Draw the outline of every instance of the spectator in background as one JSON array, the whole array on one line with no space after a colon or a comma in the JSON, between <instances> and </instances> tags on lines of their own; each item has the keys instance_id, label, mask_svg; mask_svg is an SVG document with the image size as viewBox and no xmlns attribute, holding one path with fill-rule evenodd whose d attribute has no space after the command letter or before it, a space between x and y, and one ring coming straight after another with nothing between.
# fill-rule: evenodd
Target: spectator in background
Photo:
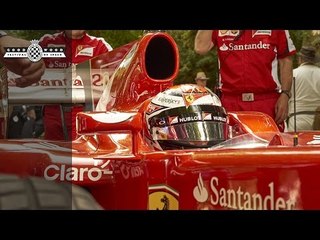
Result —
<instances>
[{"instance_id":1,"label":"spectator in background","mask_svg":"<svg viewBox=\"0 0 320 240\"><path fill-rule=\"evenodd\" d=\"M43 47L57 46L65 48L66 58L62 58L58 59L54 58L49 58L45 59L46 67L49 68L66 68L71 67L72 64L77 64L104 53L112 50L112 48L104 39L88 35L85 30L64 30L64 31L51 35L44 35L40 40L40 45ZM48 105L44 107L44 117L45 139L52 140L72 140L76 138L76 128L75 121L77 113L83 111L83 104L72 104L70 98L70 104Z\"/></svg>"},{"instance_id":2,"label":"spectator in background","mask_svg":"<svg viewBox=\"0 0 320 240\"><path fill-rule=\"evenodd\" d=\"M288 115L288 101L290 97L290 92L292 84L292 61L291 56L296 52L293 43L287 30L198 30L195 40L195 51L200 54L205 54L215 46L218 52L219 68L219 77L222 105L229 111L256 111L263 112L271 116L275 121L282 132L284 129L284 120L286 120ZM281 80L277 77L279 62L280 74Z\"/></svg>"},{"instance_id":3,"label":"spectator in background","mask_svg":"<svg viewBox=\"0 0 320 240\"><path fill-rule=\"evenodd\" d=\"M16 139L21 138L21 132L25 121L25 117L26 108L24 105L21 105L17 106L13 106L12 111L9 117L8 122L8 135L7 133L8 139Z\"/></svg>"},{"instance_id":4,"label":"spectator in background","mask_svg":"<svg viewBox=\"0 0 320 240\"><path fill-rule=\"evenodd\" d=\"M17 106L14 106L9 118L8 125L8 139L31 138L37 138L41 136L43 132L42 115L40 111L38 106L15 105Z\"/></svg>"},{"instance_id":5,"label":"spectator in background","mask_svg":"<svg viewBox=\"0 0 320 240\"><path fill-rule=\"evenodd\" d=\"M36 115L35 108L31 106L30 106L26 108L25 119L21 132L21 138L32 138L34 137L35 123L36 119Z\"/></svg>"},{"instance_id":6,"label":"spectator in background","mask_svg":"<svg viewBox=\"0 0 320 240\"><path fill-rule=\"evenodd\" d=\"M195 78L195 81L198 86L205 87L207 86L207 80L210 78L207 78L205 73L203 72L198 72Z\"/></svg>"},{"instance_id":7,"label":"spectator in background","mask_svg":"<svg viewBox=\"0 0 320 240\"><path fill-rule=\"evenodd\" d=\"M292 95L294 95L294 90L295 90L295 99L291 98L289 101L289 108L288 131L294 131L294 116L296 116L296 130L300 131L303 130L313 130L313 126L315 119L316 111L317 107L320 107L320 68L314 64L320 61L320 57L316 53L316 49L311 46L303 46L298 54L298 59L299 67L293 70L293 74L295 83L295 89L292 90ZM294 100L296 103L296 112L294 112Z\"/></svg>"}]
</instances>

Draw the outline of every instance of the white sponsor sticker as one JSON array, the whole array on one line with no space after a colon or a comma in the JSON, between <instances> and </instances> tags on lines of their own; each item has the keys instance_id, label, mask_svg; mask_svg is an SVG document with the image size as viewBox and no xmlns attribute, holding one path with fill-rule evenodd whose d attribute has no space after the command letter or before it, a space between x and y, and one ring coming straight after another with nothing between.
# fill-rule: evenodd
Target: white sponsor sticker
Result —
<instances>
[{"instance_id":1,"label":"white sponsor sticker","mask_svg":"<svg viewBox=\"0 0 320 240\"><path fill-rule=\"evenodd\" d=\"M130 113L112 112L107 112L105 113L97 113L93 115L92 116L93 119L99 122L106 123L118 123L126 121L131 118L131 117L135 115L135 113Z\"/></svg>"},{"instance_id":2,"label":"white sponsor sticker","mask_svg":"<svg viewBox=\"0 0 320 240\"><path fill-rule=\"evenodd\" d=\"M272 30L252 30L252 37L259 35L266 35L271 36Z\"/></svg>"},{"instance_id":3,"label":"white sponsor sticker","mask_svg":"<svg viewBox=\"0 0 320 240\"><path fill-rule=\"evenodd\" d=\"M238 30L219 30L218 36L222 37L226 36L230 36L234 37L239 35L240 31Z\"/></svg>"},{"instance_id":4,"label":"white sponsor sticker","mask_svg":"<svg viewBox=\"0 0 320 240\"><path fill-rule=\"evenodd\" d=\"M93 51L94 47L87 47L79 51L76 55L77 56L88 56L92 57L93 55Z\"/></svg>"},{"instance_id":5,"label":"white sponsor sticker","mask_svg":"<svg viewBox=\"0 0 320 240\"><path fill-rule=\"evenodd\" d=\"M308 142L307 144L310 145L316 145L320 144L320 135L314 135L313 138L313 140Z\"/></svg>"},{"instance_id":6,"label":"white sponsor sticker","mask_svg":"<svg viewBox=\"0 0 320 240\"><path fill-rule=\"evenodd\" d=\"M225 43L221 46L220 46L219 50L220 48L220 51L227 51L229 49Z\"/></svg>"}]
</instances>

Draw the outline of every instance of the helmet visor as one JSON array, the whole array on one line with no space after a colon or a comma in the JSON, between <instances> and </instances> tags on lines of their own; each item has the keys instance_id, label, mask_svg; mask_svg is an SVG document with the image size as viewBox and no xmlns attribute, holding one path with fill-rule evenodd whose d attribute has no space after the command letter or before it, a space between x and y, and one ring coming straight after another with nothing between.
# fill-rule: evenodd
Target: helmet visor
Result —
<instances>
[{"instance_id":1,"label":"helmet visor","mask_svg":"<svg viewBox=\"0 0 320 240\"><path fill-rule=\"evenodd\" d=\"M192 105L188 107L180 107L171 109L167 109L154 116L149 119L150 129L150 133L154 141L158 141L161 146L166 146L166 149L173 149L183 147L210 147L227 139L227 116L224 108L219 106L211 105Z\"/></svg>"},{"instance_id":2,"label":"helmet visor","mask_svg":"<svg viewBox=\"0 0 320 240\"><path fill-rule=\"evenodd\" d=\"M228 124L221 122L208 121L204 122L191 122L183 123L175 125L160 127L152 127L152 134L153 140L163 141L167 140L170 141L174 140L184 145L191 145L200 146L213 145L225 140L227 133L226 129Z\"/></svg>"}]
</instances>

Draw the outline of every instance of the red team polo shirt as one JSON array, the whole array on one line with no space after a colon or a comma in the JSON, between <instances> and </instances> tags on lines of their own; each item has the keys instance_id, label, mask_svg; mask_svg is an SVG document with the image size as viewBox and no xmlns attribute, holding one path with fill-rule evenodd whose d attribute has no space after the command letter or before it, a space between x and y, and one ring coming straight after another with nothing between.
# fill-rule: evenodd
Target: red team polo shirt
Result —
<instances>
[{"instance_id":1,"label":"red team polo shirt","mask_svg":"<svg viewBox=\"0 0 320 240\"><path fill-rule=\"evenodd\" d=\"M295 48L287 30L213 30L212 40L218 50L220 71L220 76L221 89L223 93L247 93L245 92L260 93L273 92L281 86L277 75L278 67L278 59L280 59L295 54Z\"/></svg>"},{"instance_id":2,"label":"red team polo shirt","mask_svg":"<svg viewBox=\"0 0 320 240\"><path fill-rule=\"evenodd\" d=\"M276 91L280 89L281 85L278 76L278 59L284 58L291 55L295 54L296 50L287 30L214 30L212 36L212 41L217 48L219 63L219 81L222 92L221 102L227 111L256 111L265 113L275 119L275 108L279 95ZM244 101L245 97L248 93L255 100L249 101ZM284 131L284 122L277 125L280 131Z\"/></svg>"},{"instance_id":3,"label":"red team polo shirt","mask_svg":"<svg viewBox=\"0 0 320 240\"><path fill-rule=\"evenodd\" d=\"M112 48L103 38L99 38L91 36L86 33L81 39L70 39L66 36L64 32L60 32L52 35L44 35L40 40L40 45L43 47L65 47L65 52L66 58L46 58L44 59L47 68L66 68L70 67L72 63L76 64L87 60L91 58L112 50Z\"/></svg>"},{"instance_id":4,"label":"red team polo shirt","mask_svg":"<svg viewBox=\"0 0 320 240\"><path fill-rule=\"evenodd\" d=\"M65 52L66 58L45 58L44 60L47 68L69 68L72 64L76 64L87 60L104 53L112 50L112 48L104 39L91 36L86 33L81 39L71 39L66 36L64 32L60 32L52 35L45 35L40 39L39 44L43 47L61 47L65 48ZM44 109L44 115L45 137L46 139L55 140L63 140L64 138L61 120L60 105L47 105ZM72 107L72 112L65 112L65 122L67 127L69 139L75 139L76 135L75 122L75 117L77 113L83 110L83 106Z\"/></svg>"}]
</instances>

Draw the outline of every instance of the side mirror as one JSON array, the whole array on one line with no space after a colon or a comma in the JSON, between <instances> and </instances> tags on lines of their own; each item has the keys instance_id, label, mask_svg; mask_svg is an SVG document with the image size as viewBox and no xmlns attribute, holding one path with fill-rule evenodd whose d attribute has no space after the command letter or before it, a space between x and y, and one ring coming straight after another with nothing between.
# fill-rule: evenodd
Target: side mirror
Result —
<instances>
[{"instance_id":1,"label":"side mirror","mask_svg":"<svg viewBox=\"0 0 320 240\"><path fill-rule=\"evenodd\" d=\"M78 134L83 135L107 134L118 133L125 133L129 131L132 133L132 152L134 156L138 155L139 146L139 142L138 138L139 134L142 129L142 117L141 113L137 112L114 112L92 112L84 113L82 112L77 114L77 130Z\"/></svg>"}]
</instances>

